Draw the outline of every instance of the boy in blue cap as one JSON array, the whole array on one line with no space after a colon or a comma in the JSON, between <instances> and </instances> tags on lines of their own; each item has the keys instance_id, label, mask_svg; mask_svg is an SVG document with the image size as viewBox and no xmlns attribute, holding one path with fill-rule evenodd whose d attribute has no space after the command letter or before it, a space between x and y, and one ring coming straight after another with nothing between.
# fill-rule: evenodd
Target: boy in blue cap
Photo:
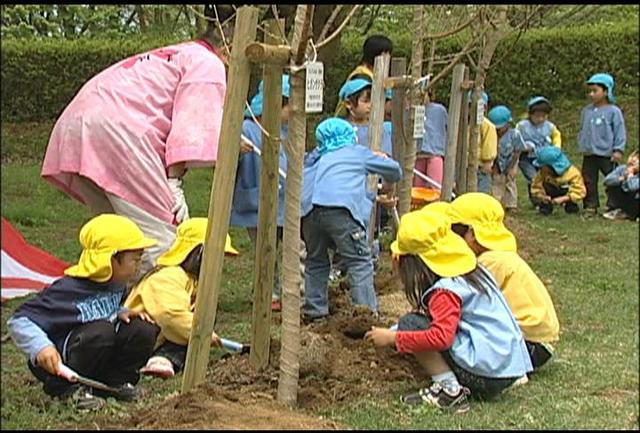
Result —
<instances>
[{"instance_id":1,"label":"boy in blue cap","mask_svg":"<svg viewBox=\"0 0 640 433\"><path fill-rule=\"evenodd\" d=\"M230 220L230 226L245 227L255 250L257 238L257 230L261 164L261 158L248 143L241 141L241 152L238 163ZM264 84L262 80L258 88L258 92L251 100L250 109L245 110L242 128L242 135L255 145L258 149L262 150L262 130L251 114L259 121L263 111ZM282 143L286 140L288 129L290 83L288 75L282 75L282 101L280 138ZM278 235L278 240L282 241L282 228L284 220L285 179L279 175L278 215L277 219ZM272 309L276 311L280 310L280 280L276 266L275 282L272 294ZM279 155L279 169L286 174L287 164L286 155L281 145Z\"/></svg>"},{"instance_id":2,"label":"boy in blue cap","mask_svg":"<svg viewBox=\"0 0 640 433\"><path fill-rule=\"evenodd\" d=\"M488 114L489 120L495 125L498 137L498 154L493 166L492 183L492 195L502 204L506 211L514 211L517 207L518 192L515 178L517 173L519 154L525 150L525 144L522 136L519 131L511 127L512 115L511 110L506 106L500 105L491 109Z\"/></svg>"},{"instance_id":3,"label":"boy in blue cap","mask_svg":"<svg viewBox=\"0 0 640 433\"><path fill-rule=\"evenodd\" d=\"M543 96L535 96L530 98L527 104L528 114L528 118L520 121L516 126L517 130L521 133L526 145L527 152L524 152L520 155L519 166L527 182L529 197L533 204L536 204L532 198L531 193L531 183L538 170L533 164L535 157L535 152L545 146L551 145L561 148L561 134L557 127L551 122L548 119L552 109L550 101Z\"/></svg>"},{"instance_id":4,"label":"boy in blue cap","mask_svg":"<svg viewBox=\"0 0 640 433\"><path fill-rule=\"evenodd\" d=\"M583 155L582 174L585 182L587 194L584 200L584 209L589 213L595 215L599 206L598 188L599 172L606 176L610 173L621 160L625 149L626 139L625 123L621 110L615 105L614 86L614 80L611 75L604 73L598 73L589 78L587 82L592 103L583 108L581 115L581 128L578 135L579 150Z\"/></svg>"},{"instance_id":5,"label":"boy in blue cap","mask_svg":"<svg viewBox=\"0 0 640 433\"><path fill-rule=\"evenodd\" d=\"M531 193L533 197L539 204L539 212L544 215L552 214L554 205L564 206L566 213L577 213L579 209L578 204L586 195L586 189L580 171L573 165L559 148L552 146L545 146L537 152L537 157L532 164L541 169L533 180L531 187Z\"/></svg>"},{"instance_id":6,"label":"boy in blue cap","mask_svg":"<svg viewBox=\"0 0 640 433\"><path fill-rule=\"evenodd\" d=\"M328 282L330 270L329 249L333 249L339 254L348 274L353 304L364 305L374 312L379 310L373 283L373 265L367 237L367 229L375 197L375 191L367 191L367 174L378 174L390 182L397 182L402 177L402 171L398 163L381 152L374 152L358 143L351 123L339 118L329 118L320 123L316 130L317 147L305 157L302 199L302 231L307 250L305 291L303 312L308 321L329 315L328 292Z\"/></svg>"}]
</instances>

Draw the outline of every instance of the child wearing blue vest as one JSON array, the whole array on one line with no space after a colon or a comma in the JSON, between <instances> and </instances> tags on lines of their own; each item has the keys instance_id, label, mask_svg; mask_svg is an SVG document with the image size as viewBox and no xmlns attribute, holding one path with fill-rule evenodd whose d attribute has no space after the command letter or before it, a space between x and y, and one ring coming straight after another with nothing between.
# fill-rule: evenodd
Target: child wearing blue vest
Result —
<instances>
[{"instance_id":1,"label":"child wearing blue vest","mask_svg":"<svg viewBox=\"0 0 640 433\"><path fill-rule=\"evenodd\" d=\"M80 231L79 237L83 250L77 264L65 270L65 276L55 281L38 295L19 306L8 322L9 332L17 347L28 355L28 368L42 384L46 395L74 404L78 410L94 410L106 406L106 401L101 397L111 397L125 401L135 401L141 396L140 389L134 386L139 380L138 369L144 365L152 352L159 330L144 311L135 312L122 307L127 285L137 275L143 251L158 242L147 238L136 224L123 216L112 214L101 214L85 224ZM68 367L80 375L102 382L118 390L109 392L90 388L73 381L63 367Z\"/></svg>"},{"instance_id":2,"label":"child wearing blue vest","mask_svg":"<svg viewBox=\"0 0 640 433\"><path fill-rule=\"evenodd\" d=\"M620 220L627 219L634 220L638 218L639 212L640 190L640 156L637 149L630 154L626 165L620 165L615 169L605 178L604 182L611 210L602 215L604 218L612 220Z\"/></svg>"},{"instance_id":3,"label":"child wearing blue vest","mask_svg":"<svg viewBox=\"0 0 640 433\"><path fill-rule=\"evenodd\" d=\"M402 174L399 164L381 152L374 152L357 143L356 135L351 124L341 118L329 118L320 123L316 130L317 147L305 157L302 199L302 231L307 250L305 288L303 312L307 321L329 315L328 292L328 282L330 270L329 249L335 250L340 256L348 275L353 304L367 306L376 313L378 308L373 282L373 265L367 237L367 230L376 192L367 190L367 174L378 174L390 182L398 181Z\"/></svg>"},{"instance_id":4,"label":"child wearing blue vest","mask_svg":"<svg viewBox=\"0 0 640 433\"><path fill-rule=\"evenodd\" d=\"M614 87L614 80L611 75L604 73L599 73L592 76L587 82L592 103L583 108L581 115L581 128L578 135L579 150L583 155L582 175L585 183L587 194L584 200L584 209L590 214L595 215L599 206L598 185L600 172L607 176L621 160L625 150L626 138L625 124L622 112L615 104Z\"/></svg>"},{"instance_id":5,"label":"child wearing blue vest","mask_svg":"<svg viewBox=\"0 0 640 433\"><path fill-rule=\"evenodd\" d=\"M498 137L498 154L493 166L492 181L492 194L497 200L501 202L506 211L514 211L517 207L517 200L518 196L516 178L519 156L525 149L525 144L522 136L519 131L509 126L512 119L511 110L502 104L491 109L488 114L489 120L495 125Z\"/></svg>"},{"instance_id":6,"label":"child wearing blue vest","mask_svg":"<svg viewBox=\"0 0 640 433\"><path fill-rule=\"evenodd\" d=\"M531 194L531 182L538 172L538 168L533 165L536 152L546 146L552 145L561 148L561 134L557 127L551 122L548 119L552 109L550 101L543 96L535 96L530 98L527 104L528 114L528 118L518 122L516 129L522 134L526 147L526 152L520 153L519 166L527 182L529 197L533 204L537 205Z\"/></svg>"},{"instance_id":7,"label":"child wearing blue vest","mask_svg":"<svg viewBox=\"0 0 640 433\"><path fill-rule=\"evenodd\" d=\"M245 227L255 250L257 238L257 233L261 164L261 157L246 143L241 143L241 154L239 158L230 219L230 226ZM245 119L242 126L242 135L262 151L262 131L259 125L252 119L251 112L259 122L261 118L263 110L264 84L261 80L258 88L258 92L253 98L250 105L252 111L245 110ZM290 90L289 75L282 75L282 99L280 139L282 143L287 139L289 106L288 100ZM278 241L282 241L282 228L284 220L285 180L280 174L279 179L277 227L278 231ZM275 282L272 294L272 309L280 310L280 279L278 273L278 267L276 265ZM287 161L283 146L280 146L279 159L279 168L286 173Z\"/></svg>"},{"instance_id":8,"label":"child wearing blue vest","mask_svg":"<svg viewBox=\"0 0 640 433\"><path fill-rule=\"evenodd\" d=\"M394 263L402 281L407 298L416 311L400 318L397 330L373 327L364 337L378 347L391 346L401 353L412 353L433 382L431 386L405 396L402 401L409 405L429 404L457 413L469 411L469 396L485 399L492 399L533 369L521 331L505 299L490 273L478 263L473 252L462 239L452 231L448 219L428 205L421 210L410 212L402 217L396 240L391 245Z\"/></svg>"},{"instance_id":9,"label":"child wearing blue vest","mask_svg":"<svg viewBox=\"0 0 640 433\"><path fill-rule=\"evenodd\" d=\"M447 136L448 114L445 106L437 102L433 101L434 95L431 90L429 96L430 101L425 106L424 131L424 137L417 140L418 152L416 156L415 168L435 181L442 185L445 152L447 140ZM425 187L434 188L434 186L415 176L413 183L413 187Z\"/></svg>"}]
</instances>

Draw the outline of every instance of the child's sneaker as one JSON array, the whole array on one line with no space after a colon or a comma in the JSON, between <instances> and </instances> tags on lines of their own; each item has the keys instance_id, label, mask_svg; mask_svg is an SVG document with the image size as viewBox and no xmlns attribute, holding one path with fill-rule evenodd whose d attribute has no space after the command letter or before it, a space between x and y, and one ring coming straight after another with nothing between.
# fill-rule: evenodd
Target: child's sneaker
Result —
<instances>
[{"instance_id":1,"label":"child's sneaker","mask_svg":"<svg viewBox=\"0 0 640 433\"><path fill-rule=\"evenodd\" d=\"M79 411L92 411L101 409L107 405L106 400L93 394L92 389L84 385L78 385L72 388L71 388L69 392L59 396L59 399L72 403Z\"/></svg>"},{"instance_id":2,"label":"child's sneaker","mask_svg":"<svg viewBox=\"0 0 640 433\"><path fill-rule=\"evenodd\" d=\"M94 389L95 394L105 398L112 397L118 400L128 402L133 402L137 401L142 398L144 393L142 389L133 385L129 383L125 383L119 387L118 386L118 391L107 391Z\"/></svg>"},{"instance_id":3,"label":"child's sneaker","mask_svg":"<svg viewBox=\"0 0 640 433\"><path fill-rule=\"evenodd\" d=\"M139 374L149 375L166 379L174 376L175 374L172 362L165 357L161 356L153 356L148 360L146 365L139 370Z\"/></svg>"},{"instance_id":4,"label":"child's sneaker","mask_svg":"<svg viewBox=\"0 0 640 433\"><path fill-rule=\"evenodd\" d=\"M401 400L408 405L419 405L425 403L433 405L441 409L457 413L464 413L471 409L467 397L471 394L468 388L460 386L456 394L452 394L438 382L434 382L429 388L423 388L416 392L407 395Z\"/></svg>"},{"instance_id":5,"label":"child's sneaker","mask_svg":"<svg viewBox=\"0 0 640 433\"><path fill-rule=\"evenodd\" d=\"M604 219L613 220L617 219L617 215L621 212L621 209L614 209L607 212L606 212L602 215Z\"/></svg>"}]
</instances>

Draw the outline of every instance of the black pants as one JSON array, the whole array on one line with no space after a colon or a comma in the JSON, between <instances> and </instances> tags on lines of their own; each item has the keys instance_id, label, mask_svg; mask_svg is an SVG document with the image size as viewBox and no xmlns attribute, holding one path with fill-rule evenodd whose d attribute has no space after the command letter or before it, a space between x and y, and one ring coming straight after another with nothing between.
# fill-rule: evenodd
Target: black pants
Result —
<instances>
[{"instance_id":1,"label":"black pants","mask_svg":"<svg viewBox=\"0 0 640 433\"><path fill-rule=\"evenodd\" d=\"M166 358L170 360L173 366L174 370L176 374L182 371L186 362L186 358L188 346L186 345L180 345L169 341L165 341L153 354L152 356L161 356Z\"/></svg>"},{"instance_id":2,"label":"black pants","mask_svg":"<svg viewBox=\"0 0 640 433\"><path fill-rule=\"evenodd\" d=\"M606 190L608 198L608 204L611 209L621 209L632 219L636 219L639 214L639 199L635 197L636 192L624 192L620 186L614 186L612 187L607 187Z\"/></svg>"},{"instance_id":3,"label":"black pants","mask_svg":"<svg viewBox=\"0 0 640 433\"><path fill-rule=\"evenodd\" d=\"M153 350L159 329L156 325L138 319L134 319L128 324L117 321L115 325L105 320L100 320L87 323L72 330L64 346L64 340L57 349L62 357L62 362L81 375L93 379L100 381L110 386L119 386L127 382L134 385L140 380L137 370L145 364ZM59 396L68 392L74 385L65 379L52 375L43 369L33 365L29 360L28 365L33 374L43 383L44 392L53 397Z\"/></svg>"},{"instance_id":4,"label":"black pants","mask_svg":"<svg viewBox=\"0 0 640 433\"><path fill-rule=\"evenodd\" d=\"M598 185L599 181L599 173L602 172L604 176L608 175L615 167L614 163L611 161L610 157L606 157L593 155L585 155L583 158L582 173L586 189L586 196L583 201L584 208L598 209L599 205Z\"/></svg>"},{"instance_id":5,"label":"black pants","mask_svg":"<svg viewBox=\"0 0 640 433\"><path fill-rule=\"evenodd\" d=\"M528 341L524 340L535 372L537 370L545 364L551 359L553 355L543 344Z\"/></svg>"},{"instance_id":6,"label":"black pants","mask_svg":"<svg viewBox=\"0 0 640 433\"><path fill-rule=\"evenodd\" d=\"M560 197L566 195L569 189L566 187L561 188L549 183L544 182L543 185L546 194L552 198ZM548 215L552 213L554 205L553 203L547 203L539 202L539 211L544 215ZM563 204L566 213L576 213L580 210L577 204L571 201L570 201Z\"/></svg>"}]
</instances>

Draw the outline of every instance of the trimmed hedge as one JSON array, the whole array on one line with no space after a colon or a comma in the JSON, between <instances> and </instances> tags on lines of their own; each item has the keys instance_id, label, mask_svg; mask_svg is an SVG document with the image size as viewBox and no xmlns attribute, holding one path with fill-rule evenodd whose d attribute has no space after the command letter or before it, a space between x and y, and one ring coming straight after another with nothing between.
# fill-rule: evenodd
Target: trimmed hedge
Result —
<instances>
[{"instance_id":1,"label":"trimmed hedge","mask_svg":"<svg viewBox=\"0 0 640 433\"><path fill-rule=\"evenodd\" d=\"M2 83L1 100L2 120L24 121L56 118L86 81L107 67L125 58L176 41L168 40L148 40L137 38L136 39L100 40L37 40L3 39L1 48L1 77Z\"/></svg>"},{"instance_id":2,"label":"trimmed hedge","mask_svg":"<svg viewBox=\"0 0 640 433\"><path fill-rule=\"evenodd\" d=\"M605 24L581 27L531 30L522 36L507 58L489 72L485 86L491 97L491 104L505 103L518 110L532 94L543 94L552 100L585 98L584 81L595 72L610 72L616 80L616 93L637 95L639 75L639 37L637 20L630 20L615 25ZM56 118L83 84L90 78L108 66L128 56L178 41L174 40L146 40L137 38L117 40L38 41L2 40L2 84L2 120L18 121ZM365 36L346 34L339 52L329 68L325 68L325 113L332 113L337 101L338 90L361 56L361 49ZM394 41L394 55L410 57L411 40L405 37ZM436 88L437 99L448 101L450 79L444 79ZM500 59L513 43L513 39L508 39L500 43L493 60ZM444 54L455 52L458 47L453 43L443 40L438 50Z\"/></svg>"}]
</instances>

